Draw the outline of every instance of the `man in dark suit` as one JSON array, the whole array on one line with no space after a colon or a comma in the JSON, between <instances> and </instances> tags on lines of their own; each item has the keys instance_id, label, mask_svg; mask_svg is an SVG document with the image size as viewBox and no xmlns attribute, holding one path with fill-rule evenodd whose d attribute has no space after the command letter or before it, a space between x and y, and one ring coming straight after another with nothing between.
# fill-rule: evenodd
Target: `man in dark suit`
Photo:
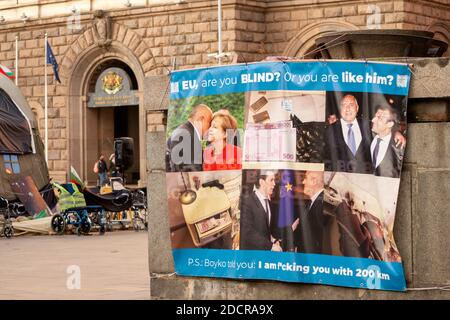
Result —
<instances>
[{"instance_id":1,"label":"man in dark suit","mask_svg":"<svg viewBox=\"0 0 450 320\"><path fill-rule=\"evenodd\" d=\"M189 171L203 171L203 152L202 143L203 137L207 132L210 127L211 120L213 115L211 110L206 104L200 104L194 107L187 122L176 128L167 142L166 157L166 171L170 172Z\"/></svg>"},{"instance_id":2,"label":"man in dark suit","mask_svg":"<svg viewBox=\"0 0 450 320\"><path fill-rule=\"evenodd\" d=\"M272 215L270 203L270 198L273 192L275 185L275 175L273 171L268 171L261 170L257 174L254 190L245 195L241 199L240 228L240 250L261 250L282 251L279 241L273 237L272 226L275 223Z\"/></svg>"},{"instance_id":3,"label":"man in dark suit","mask_svg":"<svg viewBox=\"0 0 450 320\"><path fill-rule=\"evenodd\" d=\"M375 175L396 178L400 177L404 149L398 148L394 140L394 128L397 121L397 117L395 111L388 105L382 105L377 107L377 110L373 119L372 120L372 130L376 135L372 142L370 151L372 162L372 168Z\"/></svg>"},{"instance_id":4,"label":"man in dark suit","mask_svg":"<svg viewBox=\"0 0 450 320\"><path fill-rule=\"evenodd\" d=\"M323 253L323 242L324 230L329 218L323 214L324 179L324 172L307 171L303 181L305 194L309 199L300 209L299 218L294 223L292 227L294 231L294 240L297 252L310 253Z\"/></svg>"},{"instance_id":5,"label":"man in dark suit","mask_svg":"<svg viewBox=\"0 0 450 320\"><path fill-rule=\"evenodd\" d=\"M361 173L371 173L370 145L372 138L370 127L368 122L357 118L359 107L357 100L353 95L345 95L341 101L339 107L340 119L331 125L327 130L325 163L327 171L337 171Z\"/></svg>"}]
</instances>

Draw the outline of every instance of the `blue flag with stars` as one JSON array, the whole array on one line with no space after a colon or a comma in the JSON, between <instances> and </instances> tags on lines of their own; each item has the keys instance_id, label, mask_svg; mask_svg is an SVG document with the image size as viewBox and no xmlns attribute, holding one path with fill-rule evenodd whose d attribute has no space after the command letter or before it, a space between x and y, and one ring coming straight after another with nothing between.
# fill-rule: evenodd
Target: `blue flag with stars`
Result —
<instances>
[{"instance_id":1,"label":"blue flag with stars","mask_svg":"<svg viewBox=\"0 0 450 320\"><path fill-rule=\"evenodd\" d=\"M278 223L278 227L281 228L289 227L293 224L294 216L294 170L284 170L281 175L280 196L279 210Z\"/></svg>"},{"instance_id":2,"label":"blue flag with stars","mask_svg":"<svg viewBox=\"0 0 450 320\"><path fill-rule=\"evenodd\" d=\"M60 84L61 82L59 76L58 69L59 67L50 45L48 41L47 42L47 64L51 64L53 68L56 81L58 81Z\"/></svg>"}]
</instances>

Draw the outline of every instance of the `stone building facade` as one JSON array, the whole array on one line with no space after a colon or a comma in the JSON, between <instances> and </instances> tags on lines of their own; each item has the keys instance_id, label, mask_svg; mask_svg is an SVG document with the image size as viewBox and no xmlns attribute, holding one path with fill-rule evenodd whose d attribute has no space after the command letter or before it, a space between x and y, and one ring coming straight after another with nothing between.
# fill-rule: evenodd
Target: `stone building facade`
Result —
<instances>
[{"instance_id":1,"label":"stone building facade","mask_svg":"<svg viewBox=\"0 0 450 320\"><path fill-rule=\"evenodd\" d=\"M209 55L218 51L217 17L217 2L208 0L132 0L127 7L124 1L85 0L81 1L45 0L5 1L0 3L0 63L14 70L16 36L19 52L19 85L40 121L40 129L43 137L44 95L44 36L46 32L60 67L61 84L55 83L52 70L49 66L49 167L51 175L57 181L63 181L72 164L84 179L93 181L92 165L99 153L111 150L111 125L108 117L98 111L87 108L88 95L100 72L108 67L115 66L126 68L134 80L139 100L136 116L140 139L137 144L141 186L146 183L146 155L152 152L146 149L145 133L149 131L164 131L165 113L158 110L154 100L145 98L151 87L167 88L152 80L154 75L167 75L170 70L212 65L218 62ZM434 31L436 38L450 42L450 0L403 0L387 1L355 0L223 0L223 41L222 50L232 54L225 63L258 61L269 55L279 55L303 58L313 58L307 54L316 48L313 40L329 32L373 28L389 29L396 28ZM100 24L109 26L100 30Z\"/></svg>"}]
</instances>

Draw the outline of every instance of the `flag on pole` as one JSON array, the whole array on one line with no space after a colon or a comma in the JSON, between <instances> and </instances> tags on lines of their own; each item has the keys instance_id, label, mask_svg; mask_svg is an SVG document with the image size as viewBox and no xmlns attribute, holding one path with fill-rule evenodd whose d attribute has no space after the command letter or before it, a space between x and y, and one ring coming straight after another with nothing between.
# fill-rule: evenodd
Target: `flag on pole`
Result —
<instances>
[{"instance_id":1,"label":"flag on pole","mask_svg":"<svg viewBox=\"0 0 450 320\"><path fill-rule=\"evenodd\" d=\"M279 210L278 223L278 228L284 228L289 227L293 224L294 220L294 186L295 188L294 179L294 170L284 170L281 175L280 196Z\"/></svg>"},{"instance_id":2,"label":"flag on pole","mask_svg":"<svg viewBox=\"0 0 450 320\"><path fill-rule=\"evenodd\" d=\"M76 170L71 165L70 176L70 182L72 182L78 185L83 189L84 189L84 184L81 179Z\"/></svg>"},{"instance_id":3,"label":"flag on pole","mask_svg":"<svg viewBox=\"0 0 450 320\"><path fill-rule=\"evenodd\" d=\"M0 65L0 73L5 75L6 76L11 79L14 79L15 77L13 72L8 68L2 65Z\"/></svg>"},{"instance_id":4,"label":"flag on pole","mask_svg":"<svg viewBox=\"0 0 450 320\"><path fill-rule=\"evenodd\" d=\"M56 81L58 81L60 84L61 82L59 77L58 68L59 70L58 64L52 50L50 45L48 41L47 42L47 64L51 64L53 68Z\"/></svg>"}]
</instances>

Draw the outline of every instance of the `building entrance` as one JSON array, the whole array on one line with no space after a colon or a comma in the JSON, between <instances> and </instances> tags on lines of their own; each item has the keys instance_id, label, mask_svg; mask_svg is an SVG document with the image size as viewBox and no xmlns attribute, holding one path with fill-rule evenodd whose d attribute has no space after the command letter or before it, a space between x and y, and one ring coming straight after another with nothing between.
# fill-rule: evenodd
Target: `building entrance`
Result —
<instances>
[{"instance_id":1,"label":"building entrance","mask_svg":"<svg viewBox=\"0 0 450 320\"><path fill-rule=\"evenodd\" d=\"M140 178L139 165L139 124L139 119L138 106L123 106L119 107L114 107L114 138L129 137L133 139L134 145L133 160L133 164L130 168L125 171L125 179L127 183L132 184L137 184Z\"/></svg>"},{"instance_id":2,"label":"building entrance","mask_svg":"<svg viewBox=\"0 0 450 320\"><path fill-rule=\"evenodd\" d=\"M139 124L139 99L137 93L137 82L131 70L122 62L112 60L97 67L91 79L88 97L86 127L87 131L86 148L88 158L95 158L86 160L93 162L102 153L109 167L113 164L110 161L115 153L114 142L117 138L133 138L133 151L123 155L128 159L132 159L132 164L127 167L123 174L125 180L127 185L138 185L140 178L140 152L139 147L140 143ZM89 184L93 185L97 182L97 178L94 174L90 174Z\"/></svg>"}]
</instances>

